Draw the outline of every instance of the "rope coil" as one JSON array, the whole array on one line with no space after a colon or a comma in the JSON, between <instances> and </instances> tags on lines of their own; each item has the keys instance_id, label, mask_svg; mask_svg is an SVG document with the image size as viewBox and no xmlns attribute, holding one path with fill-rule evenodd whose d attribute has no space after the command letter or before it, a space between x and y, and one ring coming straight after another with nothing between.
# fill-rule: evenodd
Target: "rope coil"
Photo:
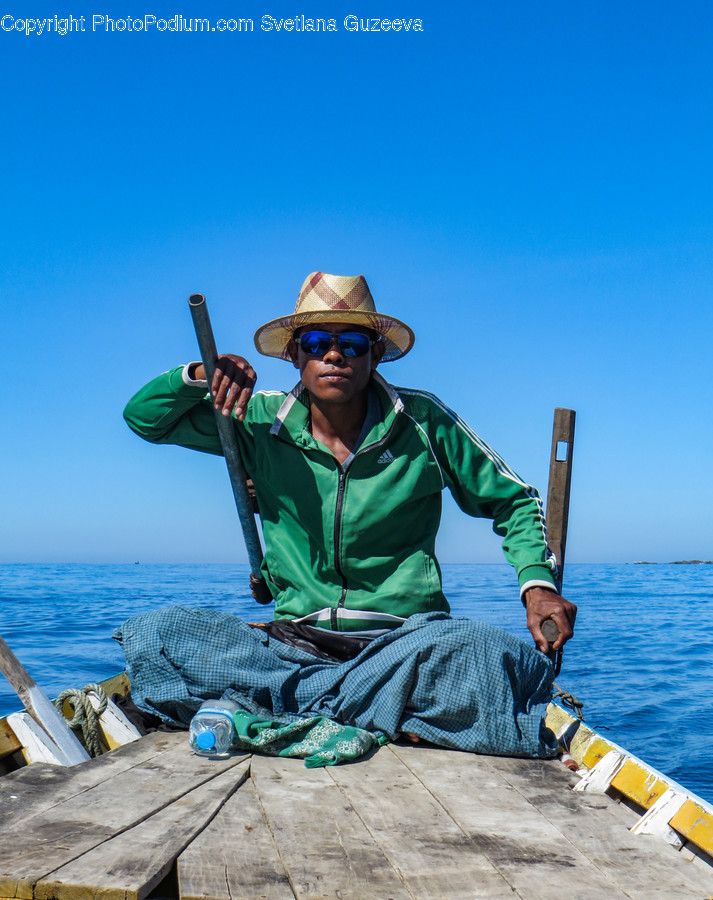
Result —
<instances>
[{"instance_id":1,"label":"rope coil","mask_svg":"<svg viewBox=\"0 0 713 900\"><path fill-rule=\"evenodd\" d=\"M99 719L106 709L108 700L106 693L100 684L90 683L81 690L75 689L67 689L60 693L54 702L60 713L66 700L73 710L73 716L68 722L68 726L75 730L81 728L83 741L91 757L96 757L102 755L101 734ZM99 706L95 711L89 696L93 692L99 700Z\"/></svg>"},{"instance_id":2,"label":"rope coil","mask_svg":"<svg viewBox=\"0 0 713 900\"><path fill-rule=\"evenodd\" d=\"M553 683L553 686L556 690L552 697L553 700L559 699L563 707L570 709L580 721L584 721L583 710L584 703L578 699L575 695L569 692L562 690L557 683Z\"/></svg>"}]
</instances>

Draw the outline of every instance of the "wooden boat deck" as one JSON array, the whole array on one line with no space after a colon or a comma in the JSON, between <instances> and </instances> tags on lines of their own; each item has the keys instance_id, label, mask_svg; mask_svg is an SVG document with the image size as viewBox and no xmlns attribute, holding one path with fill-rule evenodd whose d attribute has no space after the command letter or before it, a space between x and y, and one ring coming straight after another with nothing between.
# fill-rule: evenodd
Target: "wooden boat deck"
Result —
<instances>
[{"instance_id":1,"label":"wooden boat deck","mask_svg":"<svg viewBox=\"0 0 713 900\"><path fill-rule=\"evenodd\" d=\"M124 900L143 897L284 900L323 898L346 900L498 898L642 898L709 898L713 893L713 870L675 849L658 836L631 834L635 813L605 794L573 792L579 777L557 762L487 757L429 747L395 744L350 765L307 770L302 761L240 754L221 761L201 759L189 752L186 733L150 735L73 769L40 763L11 772L0 780L0 897Z\"/></svg>"}]
</instances>

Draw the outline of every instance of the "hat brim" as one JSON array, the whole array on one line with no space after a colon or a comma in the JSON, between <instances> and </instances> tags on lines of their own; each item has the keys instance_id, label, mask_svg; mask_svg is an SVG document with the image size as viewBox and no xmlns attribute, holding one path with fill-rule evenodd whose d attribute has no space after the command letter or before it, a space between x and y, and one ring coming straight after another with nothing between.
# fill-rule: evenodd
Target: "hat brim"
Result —
<instances>
[{"instance_id":1,"label":"hat brim","mask_svg":"<svg viewBox=\"0 0 713 900\"><path fill-rule=\"evenodd\" d=\"M254 336L254 342L257 350L264 355L287 360L291 359L287 351L287 346L297 328L313 323L328 323L358 325L374 330L382 336L386 348L381 362L396 360L405 355L412 348L415 338L413 331L400 320L376 312L372 313L354 310L321 310L294 314L269 321L258 329Z\"/></svg>"}]
</instances>

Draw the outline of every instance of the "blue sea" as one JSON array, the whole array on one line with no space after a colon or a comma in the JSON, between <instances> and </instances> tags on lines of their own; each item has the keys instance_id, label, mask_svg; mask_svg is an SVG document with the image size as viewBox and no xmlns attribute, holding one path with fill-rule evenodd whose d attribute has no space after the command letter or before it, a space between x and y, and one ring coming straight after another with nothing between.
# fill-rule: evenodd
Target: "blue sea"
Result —
<instances>
[{"instance_id":1,"label":"blue sea","mask_svg":"<svg viewBox=\"0 0 713 900\"><path fill-rule=\"evenodd\" d=\"M567 567L564 594L579 606L576 637L567 645L559 685L583 700L586 723L708 801L713 803L713 632L710 608L713 595L713 565L571 565ZM129 616L145 610L173 604L204 606L230 611L252 622L271 618L271 609L257 605L248 594L248 567L225 565L0 565L0 633L39 684L51 695L108 677L124 668L121 650L111 638L112 629ZM498 624L529 641L524 612L517 596L514 574L506 565L444 565L444 586L454 613ZM8 683L0 675L0 716L16 710L20 704Z\"/></svg>"}]
</instances>

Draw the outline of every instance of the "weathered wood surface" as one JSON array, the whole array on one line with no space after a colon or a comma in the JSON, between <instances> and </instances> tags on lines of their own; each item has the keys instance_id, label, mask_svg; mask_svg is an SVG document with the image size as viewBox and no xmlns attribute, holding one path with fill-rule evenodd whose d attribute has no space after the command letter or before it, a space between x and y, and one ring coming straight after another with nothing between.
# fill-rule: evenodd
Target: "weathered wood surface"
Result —
<instances>
[{"instance_id":1,"label":"weathered wood surface","mask_svg":"<svg viewBox=\"0 0 713 900\"><path fill-rule=\"evenodd\" d=\"M556 407L554 417L546 512L548 546L555 555L560 572L564 567L568 520L575 424L576 414L574 410ZM558 451L560 445L567 449L563 459ZM558 586L561 590L561 581Z\"/></svg>"},{"instance_id":2,"label":"weathered wood surface","mask_svg":"<svg viewBox=\"0 0 713 900\"><path fill-rule=\"evenodd\" d=\"M55 871L35 885L34 897L40 900L75 900L100 894L102 900L143 900L163 879L172 867L176 858L190 841L205 828L225 802L246 778L249 770L249 762L245 761L188 792L151 816Z\"/></svg>"},{"instance_id":3,"label":"weathered wood surface","mask_svg":"<svg viewBox=\"0 0 713 900\"><path fill-rule=\"evenodd\" d=\"M74 765L89 760L89 755L69 726L67 721L23 666L0 635L0 672L5 676L17 693L27 711L44 729L57 746L57 752L64 765Z\"/></svg>"},{"instance_id":4,"label":"weathered wood surface","mask_svg":"<svg viewBox=\"0 0 713 900\"><path fill-rule=\"evenodd\" d=\"M2 762L2 758L14 753L22 748L22 744L5 718L0 718L0 774L4 774L5 768ZM114 694L125 695L130 691L130 685L127 674L122 672L102 682L103 687L108 695ZM64 712L71 716L71 707L66 703Z\"/></svg>"},{"instance_id":5,"label":"weathered wood surface","mask_svg":"<svg viewBox=\"0 0 713 900\"><path fill-rule=\"evenodd\" d=\"M262 900L294 900L294 895L276 844L266 820L253 783L249 779L226 803L206 830L193 841L179 857L177 869L181 900L228 900L232 898L247 897Z\"/></svg>"},{"instance_id":6,"label":"weathered wood surface","mask_svg":"<svg viewBox=\"0 0 713 900\"><path fill-rule=\"evenodd\" d=\"M62 766L67 765L66 757L41 725L28 713L24 711L8 715L6 722L21 743L23 757L28 765L44 762Z\"/></svg>"},{"instance_id":7,"label":"weathered wood surface","mask_svg":"<svg viewBox=\"0 0 713 900\"><path fill-rule=\"evenodd\" d=\"M0 856L0 896L32 898L34 885L48 878L51 873L117 835L134 827L204 783L238 764L244 757L237 756L218 761L205 760L187 751L186 733L158 735L156 742L159 753L84 790L72 793L60 804L49 806L41 799L38 804L41 810L34 814L29 808L20 825L12 828L13 839L10 846L3 846ZM136 742L114 752L114 758L129 754L144 742ZM84 777L84 767L70 771L81 781Z\"/></svg>"},{"instance_id":8,"label":"weathered wood surface","mask_svg":"<svg viewBox=\"0 0 713 900\"><path fill-rule=\"evenodd\" d=\"M433 749L398 747L395 752L421 782L439 798L440 802L462 829L467 837L503 876L519 895L538 900L549 900L554 895L572 897L573 876L580 897L606 897L610 900L624 900L625 895L614 887L592 864L543 814L491 768L487 757L476 757L471 754L450 753L447 767L443 766Z\"/></svg>"},{"instance_id":9,"label":"weathered wood surface","mask_svg":"<svg viewBox=\"0 0 713 900\"><path fill-rule=\"evenodd\" d=\"M578 778L556 761L519 760L451 752L447 766L440 765L438 749L396 746L392 749L432 792L522 897L528 900L549 900L555 894L575 898L675 898L682 900L710 897L713 890L713 874L698 870L662 841L640 840L629 833L619 806L609 797L577 794L570 789Z\"/></svg>"},{"instance_id":10,"label":"weathered wood surface","mask_svg":"<svg viewBox=\"0 0 713 900\"><path fill-rule=\"evenodd\" d=\"M633 900L709 897L713 894L713 872L707 873L690 864L672 847L659 839L630 834L631 813L608 797L557 790L558 782L570 783L577 778L556 764L553 779L552 763L535 761L524 767L522 761L502 758L489 758L489 764L549 820L601 870L611 882Z\"/></svg>"},{"instance_id":11,"label":"weathered wood surface","mask_svg":"<svg viewBox=\"0 0 713 900\"><path fill-rule=\"evenodd\" d=\"M713 874L699 870L658 839L641 839L629 834L630 814L608 797L574 794L571 788L578 778L557 762L482 757L432 748L393 745L355 764L319 770L306 770L300 761L252 757L252 784L246 783L179 861L180 900L268 900L336 897L347 900L381 897L455 900L459 898L517 898L537 900L559 896L581 900L628 898L707 898L713 893Z\"/></svg>"},{"instance_id":12,"label":"weathered wood surface","mask_svg":"<svg viewBox=\"0 0 713 900\"><path fill-rule=\"evenodd\" d=\"M412 897L424 900L480 898L487 900L513 897L512 888L469 835L449 813L440 800L413 773L390 748L384 748L365 766L352 765L331 768L329 774L381 850L389 864L398 874ZM448 761L442 755L437 762L437 766L449 765L452 754L448 754Z\"/></svg>"},{"instance_id":13,"label":"weathered wood surface","mask_svg":"<svg viewBox=\"0 0 713 900\"><path fill-rule=\"evenodd\" d=\"M0 758L15 752L21 749L22 745L7 722L5 717L0 720Z\"/></svg>"},{"instance_id":14,"label":"weathered wood surface","mask_svg":"<svg viewBox=\"0 0 713 900\"><path fill-rule=\"evenodd\" d=\"M274 837L295 896L299 900L335 900L361 900L374 897L408 900L411 896L399 877L389 864L380 848L326 769L307 769L301 760L295 760L254 756L252 762L252 778L269 828ZM374 759L361 762L362 767L369 767Z\"/></svg>"},{"instance_id":15,"label":"weathered wood surface","mask_svg":"<svg viewBox=\"0 0 713 900\"><path fill-rule=\"evenodd\" d=\"M119 774L138 766L150 765L152 760L177 742L177 736L160 733L153 733L134 743L127 745L119 752L107 754L92 760L78 768L69 769L47 764L38 764L17 770L0 779L0 832L11 831L18 833L24 820L58 807L66 801L91 789L110 781ZM185 733L178 742L185 744Z\"/></svg>"},{"instance_id":16,"label":"weathered wood surface","mask_svg":"<svg viewBox=\"0 0 713 900\"><path fill-rule=\"evenodd\" d=\"M606 796L572 792L578 777L556 762L483 757L422 746L392 745L350 765L309 770L298 760L253 756L248 763L244 756L221 761L205 760L190 754L184 734L155 734L80 767L65 769L39 764L0 780L0 897L71 900L142 900L176 863L181 900L382 900L457 900L461 898L543 900L558 896L587 900L709 898L713 893L713 873L694 866L658 837L631 835L631 813Z\"/></svg>"}]
</instances>

